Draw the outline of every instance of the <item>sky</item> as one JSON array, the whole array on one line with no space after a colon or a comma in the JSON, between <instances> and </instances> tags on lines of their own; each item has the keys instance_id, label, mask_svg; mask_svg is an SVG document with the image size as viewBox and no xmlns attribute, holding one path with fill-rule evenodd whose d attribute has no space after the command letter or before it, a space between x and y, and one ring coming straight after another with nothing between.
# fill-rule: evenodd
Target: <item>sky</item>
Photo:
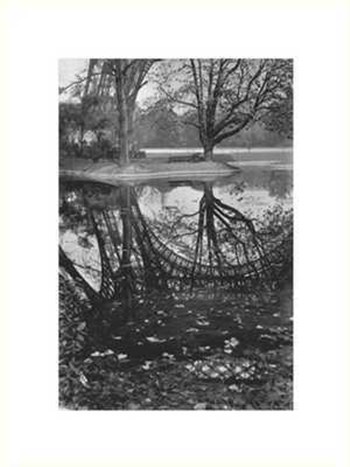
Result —
<instances>
[{"instance_id":1,"label":"sky","mask_svg":"<svg viewBox=\"0 0 350 467\"><path fill-rule=\"evenodd\" d=\"M89 59L74 59L71 58L67 59L59 59L59 87L64 87L68 85L75 80L77 74L79 74L84 71L87 67ZM149 85L144 87L143 87L139 93L137 100L141 106L150 98L154 91L153 87ZM64 93L60 95L60 101L69 101L73 98L67 93Z\"/></svg>"},{"instance_id":2,"label":"sky","mask_svg":"<svg viewBox=\"0 0 350 467\"><path fill-rule=\"evenodd\" d=\"M75 79L76 74L81 73L85 69L87 65L88 59L59 59L59 86L64 87L71 83Z\"/></svg>"}]
</instances>

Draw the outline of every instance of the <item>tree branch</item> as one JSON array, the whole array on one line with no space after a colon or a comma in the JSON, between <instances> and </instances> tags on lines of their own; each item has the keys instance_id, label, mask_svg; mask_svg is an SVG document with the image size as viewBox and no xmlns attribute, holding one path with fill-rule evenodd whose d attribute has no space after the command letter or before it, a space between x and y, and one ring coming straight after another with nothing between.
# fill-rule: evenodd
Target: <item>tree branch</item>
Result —
<instances>
[{"instance_id":1,"label":"tree branch","mask_svg":"<svg viewBox=\"0 0 350 467\"><path fill-rule=\"evenodd\" d=\"M59 90L59 94L61 94L65 92L70 88L77 85L81 84L87 81L88 80L88 76L85 76L75 81L64 87L60 87ZM99 73L94 73L90 76L100 76L101 74L101 72L97 72Z\"/></svg>"}]
</instances>

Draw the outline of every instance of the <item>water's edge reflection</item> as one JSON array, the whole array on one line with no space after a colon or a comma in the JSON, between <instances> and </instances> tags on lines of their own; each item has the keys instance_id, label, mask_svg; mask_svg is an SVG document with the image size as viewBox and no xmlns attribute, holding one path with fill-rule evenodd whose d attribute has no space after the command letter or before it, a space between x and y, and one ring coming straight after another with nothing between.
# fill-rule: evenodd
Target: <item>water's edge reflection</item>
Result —
<instances>
[{"instance_id":1,"label":"water's edge reflection","mask_svg":"<svg viewBox=\"0 0 350 467\"><path fill-rule=\"evenodd\" d=\"M120 300L126 313L133 308L133 301L136 296L146 292L185 288L195 293L196 287L205 287L211 291L224 288L235 292L260 287L273 286L290 276L292 257L292 216L290 208L291 174L286 171L253 172L249 170L229 183L195 182L169 182L156 185L123 186L115 187L99 184L71 182L61 183L60 192L60 211L61 227L60 264L94 304ZM254 202L254 196L258 196L259 203Z\"/></svg>"}]
</instances>

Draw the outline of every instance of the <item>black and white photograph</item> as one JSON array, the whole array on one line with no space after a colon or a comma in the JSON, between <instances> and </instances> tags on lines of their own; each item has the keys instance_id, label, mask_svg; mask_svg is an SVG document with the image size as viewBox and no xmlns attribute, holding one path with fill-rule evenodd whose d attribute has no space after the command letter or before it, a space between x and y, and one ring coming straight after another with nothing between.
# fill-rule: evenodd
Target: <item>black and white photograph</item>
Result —
<instances>
[{"instance_id":1,"label":"black and white photograph","mask_svg":"<svg viewBox=\"0 0 350 467\"><path fill-rule=\"evenodd\" d=\"M1 177L1 335L2 383L0 387L1 419L0 467L349 467L349 441L350 217L350 95L350 6L343 0L323 1L219 0L213 3L200 0L98 0L41 1L13 0L0 5L3 69L0 75L2 168Z\"/></svg>"},{"instance_id":2,"label":"black and white photograph","mask_svg":"<svg viewBox=\"0 0 350 467\"><path fill-rule=\"evenodd\" d=\"M293 410L293 60L288 58L142 59L62 59L59 64L59 406L64 409L83 410Z\"/></svg>"}]
</instances>

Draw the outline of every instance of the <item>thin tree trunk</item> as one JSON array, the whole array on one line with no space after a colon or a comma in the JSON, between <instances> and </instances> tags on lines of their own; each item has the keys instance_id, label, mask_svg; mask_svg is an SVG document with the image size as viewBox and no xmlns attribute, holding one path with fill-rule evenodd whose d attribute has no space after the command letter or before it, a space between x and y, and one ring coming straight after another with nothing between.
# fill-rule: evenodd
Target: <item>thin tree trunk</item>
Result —
<instances>
[{"instance_id":1,"label":"thin tree trunk","mask_svg":"<svg viewBox=\"0 0 350 467\"><path fill-rule=\"evenodd\" d=\"M133 140L134 136L134 131L135 115L136 101L133 99L129 99L127 102L127 110L128 128L129 148L134 142Z\"/></svg>"},{"instance_id":2,"label":"thin tree trunk","mask_svg":"<svg viewBox=\"0 0 350 467\"><path fill-rule=\"evenodd\" d=\"M121 264L122 282L121 297L126 316L128 319L131 311L133 286L132 281L131 258L132 235L131 226L131 214L130 187L122 188L122 208L121 213L123 229L123 244Z\"/></svg>"},{"instance_id":3,"label":"thin tree trunk","mask_svg":"<svg viewBox=\"0 0 350 467\"><path fill-rule=\"evenodd\" d=\"M81 125L79 131L79 144L80 156L83 157L84 155L84 142L85 130L85 126L83 125Z\"/></svg>"},{"instance_id":4,"label":"thin tree trunk","mask_svg":"<svg viewBox=\"0 0 350 467\"><path fill-rule=\"evenodd\" d=\"M121 60L116 60L116 88L118 103L119 125L118 131L119 135L120 155L120 161L122 165L128 164L129 160L128 121L128 114L127 103L125 93L125 86Z\"/></svg>"},{"instance_id":5,"label":"thin tree trunk","mask_svg":"<svg viewBox=\"0 0 350 467\"><path fill-rule=\"evenodd\" d=\"M128 141L129 155L129 159L133 158L136 155L134 154L136 147L135 149L134 134L134 109L129 107L128 112Z\"/></svg>"}]
</instances>

